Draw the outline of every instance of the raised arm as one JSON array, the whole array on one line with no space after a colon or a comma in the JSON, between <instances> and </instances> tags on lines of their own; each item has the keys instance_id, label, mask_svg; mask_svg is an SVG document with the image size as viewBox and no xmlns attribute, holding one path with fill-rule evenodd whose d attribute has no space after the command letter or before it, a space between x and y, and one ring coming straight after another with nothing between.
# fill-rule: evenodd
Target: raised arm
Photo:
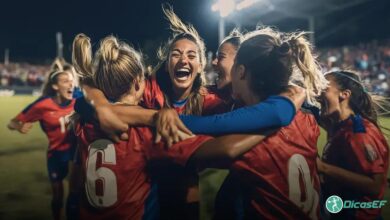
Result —
<instances>
[{"instance_id":1,"label":"raised arm","mask_svg":"<svg viewBox=\"0 0 390 220\"><path fill-rule=\"evenodd\" d=\"M231 112L210 116L196 116L182 115L180 117L183 122L192 132L197 133L217 135L222 134L255 132L265 128L280 127L285 126L290 124L295 115L296 110L300 108L305 98L304 90L292 86L289 91L278 96L272 96L261 102L255 105L237 109Z\"/></svg>"},{"instance_id":2,"label":"raised arm","mask_svg":"<svg viewBox=\"0 0 390 220\"><path fill-rule=\"evenodd\" d=\"M234 133L245 133L258 131L265 128L280 127L289 125L295 115L295 107L289 99L281 96L273 96L258 104L251 106L240 108L227 113L209 116L199 116L181 115L180 118L187 127L193 132L197 134L209 134L214 135Z\"/></svg>"},{"instance_id":3,"label":"raised arm","mask_svg":"<svg viewBox=\"0 0 390 220\"><path fill-rule=\"evenodd\" d=\"M134 106L114 105L109 102L101 91L93 87L84 85L83 87L85 95L85 99L78 99L75 106L75 110L83 117L88 119L94 116L95 114L100 124L102 130L106 132L109 136L109 137L115 141L119 141L119 135L122 139L126 139L124 132L126 132L129 126L137 126L141 125L148 126L155 126L156 114L158 111L150 109L145 109L139 106ZM174 123L169 125L163 136L166 137L172 137L168 141L169 145L170 145L184 139L186 136L178 132L181 131L186 134L190 135L192 134L183 124L179 119Z\"/></svg>"}]
</instances>

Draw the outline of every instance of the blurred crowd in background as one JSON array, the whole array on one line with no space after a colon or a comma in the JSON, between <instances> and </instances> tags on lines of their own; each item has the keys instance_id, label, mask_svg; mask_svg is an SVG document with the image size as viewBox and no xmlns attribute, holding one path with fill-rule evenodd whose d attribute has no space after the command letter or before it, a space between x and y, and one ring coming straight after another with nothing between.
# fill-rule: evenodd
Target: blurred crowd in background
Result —
<instances>
[{"instance_id":1,"label":"blurred crowd in background","mask_svg":"<svg viewBox=\"0 0 390 220\"><path fill-rule=\"evenodd\" d=\"M317 48L316 52L322 65L324 72L332 70L343 69L349 69L358 71L364 81L368 91L370 91L382 95L390 96L390 76L390 40L386 40L382 41L374 41L367 43L357 45L331 48ZM40 87L43 83L45 79L45 75L50 71L50 65L33 65L26 63L11 63L7 65L0 64L0 86L23 86ZM212 68L208 67L207 70L212 71ZM209 71L210 76L214 74ZM214 77L207 77L208 79L212 79ZM208 82L208 84L213 84L213 82ZM208 59L212 59L210 55Z\"/></svg>"},{"instance_id":2,"label":"blurred crowd in background","mask_svg":"<svg viewBox=\"0 0 390 220\"><path fill-rule=\"evenodd\" d=\"M0 79L1 77L0 84L2 86L25 86L40 87L45 80L45 75L50 71L50 65L34 65L27 63L10 63L6 65L2 63L0 65Z\"/></svg>"},{"instance_id":3,"label":"blurred crowd in background","mask_svg":"<svg viewBox=\"0 0 390 220\"><path fill-rule=\"evenodd\" d=\"M367 89L369 91L382 95L390 96L390 91L389 87L390 83L390 40L385 40L383 41L373 41L368 43L351 46L347 46L334 48L322 48L317 50L317 54L319 55L319 59L322 64L324 72L332 70L343 69L349 69L359 71Z\"/></svg>"}]
</instances>

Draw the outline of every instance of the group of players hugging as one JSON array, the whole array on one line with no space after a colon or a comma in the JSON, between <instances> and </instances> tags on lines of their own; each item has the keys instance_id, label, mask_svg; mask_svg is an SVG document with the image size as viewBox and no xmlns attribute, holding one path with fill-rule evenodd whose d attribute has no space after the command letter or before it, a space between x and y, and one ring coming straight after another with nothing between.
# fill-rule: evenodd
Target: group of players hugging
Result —
<instances>
[{"instance_id":1,"label":"group of players hugging","mask_svg":"<svg viewBox=\"0 0 390 220\"><path fill-rule=\"evenodd\" d=\"M26 134L37 120L50 141L47 156L48 173L53 191L52 207L53 219L60 219L63 211L64 189L63 182L68 173L70 160L69 193L66 204L67 219L157 219L172 220L201 219L199 204L203 199L199 192L199 180L208 179L208 175L197 175L200 171L210 168L228 169L229 173L219 190L214 203L213 219L381 219L381 209L366 208L344 209L336 215L325 210L326 199L333 194L347 200L370 202L383 199L387 183L388 157L388 145L378 121L379 114L386 113L386 98L368 94L358 74L352 71L344 70L323 73L303 32L284 33L269 27L259 27L255 30L244 33L234 30L221 43L212 64L218 76L215 86L205 86L204 70L206 65L204 42L192 25L183 23L168 6L162 9L169 23L172 35L158 51L159 64L150 73L144 66L141 53L128 44L112 36L106 36L95 49L89 37L79 33L73 41L72 64L57 62L47 79L42 96L10 121L8 128ZM327 143L320 158L317 147L321 127L327 131ZM79 81L83 94L75 99L75 81Z\"/></svg>"}]
</instances>

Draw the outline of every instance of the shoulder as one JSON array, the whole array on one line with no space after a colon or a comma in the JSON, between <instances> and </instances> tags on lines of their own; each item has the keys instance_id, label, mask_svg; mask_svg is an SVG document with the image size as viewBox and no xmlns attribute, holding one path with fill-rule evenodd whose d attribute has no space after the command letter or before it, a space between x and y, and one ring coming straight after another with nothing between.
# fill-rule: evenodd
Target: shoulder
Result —
<instances>
[{"instance_id":1,"label":"shoulder","mask_svg":"<svg viewBox=\"0 0 390 220\"><path fill-rule=\"evenodd\" d=\"M151 128L144 126L140 127L130 127L128 131L128 138L127 145L132 147L134 150L139 151L144 150L148 151L154 149L150 148L154 145L153 139L154 141L154 135L151 129Z\"/></svg>"},{"instance_id":2,"label":"shoulder","mask_svg":"<svg viewBox=\"0 0 390 220\"><path fill-rule=\"evenodd\" d=\"M218 90L214 87L202 87L199 92L203 97L203 109L205 114L213 114L225 112L229 110L231 108L232 104L228 98L225 99Z\"/></svg>"},{"instance_id":3,"label":"shoulder","mask_svg":"<svg viewBox=\"0 0 390 220\"><path fill-rule=\"evenodd\" d=\"M349 142L368 142L378 140L384 140L384 136L380 130L375 124L359 115L356 115L351 117L342 128L342 137L348 141Z\"/></svg>"},{"instance_id":4,"label":"shoulder","mask_svg":"<svg viewBox=\"0 0 390 220\"><path fill-rule=\"evenodd\" d=\"M342 122L339 128L339 136L349 141L353 141L355 139L360 139L365 137L373 133L380 132L379 130L373 123L359 115L353 115L355 116L351 116L346 120Z\"/></svg>"},{"instance_id":5,"label":"shoulder","mask_svg":"<svg viewBox=\"0 0 390 220\"><path fill-rule=\"evenodd\" d=\"M210 88L205 87L201 87L199 91L200 95L203 96L205 101L208 100L214 100L212 99L222 100L222 99L215 91L210 89Z\"/></svg>"},{"instance_id":6,"label":"shoulder","mask_svg":"<svg viewBox=\"0 0 390 220\"><path fill-rule=\"evenodd\" d=\"M145 89L143 95L143 100L142 105L147 108L150 108L163 107L164 103L165 100L164 95L156 79L156 75L152 75L145 79Z\"/></svg>"},{"instance_id":7,"label":"shoulder","mask_svg":"<svg viewBox=\"0 0 390 220\"><path fill-rule=\"evenodd\" d=\"M374 124L368 120L362 118L362 122L364 130L356 130L352 125L341 131L339 141L340 139L340 145L344 147L344 148L348 154L352 152L356 155L361 162L367 161L371 164L380 157L385 161L388 161L388 144L385 138L379 128Z\"/></svg>"},{"instance_id":8,"label":"shoulder","mask_svg":"<svg viewBox=\"0 0 390 220\"><path fill-rule=\"evenodd\" d=\"M38 98L32 103L29 105L34 105L50 102L51 100L52 99L48 96L42 96Z\"/></svg>"},{"instance_id":9,"label":"shoulder","mask_svg":"<svg viewBox=\"0 0 390 220\"><path fill-rule=\"evenodd\" d=\"M211 97L217 97L222 100L226 100L227 101L231 99L229 91L223 91L216 88L218 87L214 86L204 86L206 87L201 87L200 92L200 93L206 97L208 96Z\"/></svg>"},{"instance_id":10,"label":"shoulder","mask_svg":"<svg viewBox=\"0 0 390 220\"><path fill-rule=\"evenodd\" d=\"M34 108L38 108L42 106L44 106L50 103L50 97L46 96L41 96L43 97L40 97L26 107L23 111L23 113L25 113Z\"/></svg>"},{"instance_id":11,"label":"shoulder","mask_svg":"<svg viewBox=\"0 0 390 220\"><path fill-rule=\"evenodd\" d=\"M305 140L308 143L314 143L312 144L316 146L318 138L320 134L320 129L315 117L313 114L305 112L300 110L296 114L293 120L290 125L289 125L280 129L284 132L281 132L282 135L286 135L292 137L296 139L296 141L301 141Z\"/></svg>"},{"instance_id":12,"label":"shoulder","mask_svg":"<svg viewBox=\"0 0 390 220\"><path fill-rule=\"evenodd\" d=\"M298 125L303 126L317 127L319 126L317 122L316 115L311 112L312 111L307 111L303 109L297 112L295 117L293 120L293 122L297 123Z\"/></svg>"}]
</instances>

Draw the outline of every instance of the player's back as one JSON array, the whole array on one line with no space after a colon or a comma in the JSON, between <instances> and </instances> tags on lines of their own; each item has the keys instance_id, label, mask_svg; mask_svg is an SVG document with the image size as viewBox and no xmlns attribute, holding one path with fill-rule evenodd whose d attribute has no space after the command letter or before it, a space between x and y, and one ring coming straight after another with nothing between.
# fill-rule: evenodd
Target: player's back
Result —
<instances>
[{"instance_id":1,"label":"player's back","mask_svg":"<svg viewBox=\"0 0 390 220\"><path fill-rule=\"evenodd\" d=\"M319 128L313 115L299 111L290 125L282 128L275 134L269 137L259 144L232 165L232 175L239 178L234 178L239 184L239 191L243 200L243 213L246 219L317 219L319 212L318 206L319 198L319 182L315 164L317 155L317 150L316 146L319 133Z\"/></svg>"},{"instance_id":2,"label":"player's back","mask_svg":"<svg viewBox=\"0 0 390 220\"><path fill-rule=\"evenodd\" d=\"M152 143L152 134L149 128L143 127L128 129L129 140L120 142L115 144L106 138L99 128L98 124L79 124L77 131L78 140L84 179L84 185L81 214L81 219L155 219L154 215L158 212L158 208L152 207L156 200L155 194L153 193L151 183L146 171L146 157L144 151L144 147Z\"/></svg>"}]
</instances>

